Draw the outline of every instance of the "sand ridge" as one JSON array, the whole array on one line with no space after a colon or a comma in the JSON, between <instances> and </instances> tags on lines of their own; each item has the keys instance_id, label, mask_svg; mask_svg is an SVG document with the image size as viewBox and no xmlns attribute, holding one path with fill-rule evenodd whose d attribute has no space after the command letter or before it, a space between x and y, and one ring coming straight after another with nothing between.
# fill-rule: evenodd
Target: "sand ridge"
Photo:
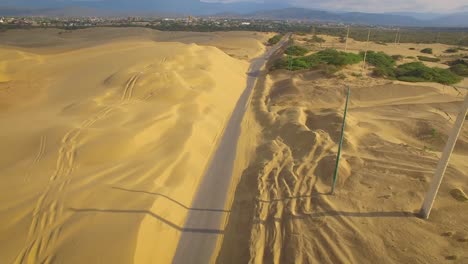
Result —
<instances>
[{"instance_id":1,"label":"sand ridge","mask_svg":"<svg viewBox=\"0 0 468 264\"><path fill-rule=\"evenodd\" d=\"M0 48L3 59L1 88L10 90L0 95L0 112L2 127L0 135L2 149L12 149L0 155L2 189L0 193L1 237L0 255L2 262L29 263L46 263L61 262L74 263L93 262L97 259L113 263L125 263L170 262L176 246L178 237L199 180L237 99L245 87L248 63L233 58L214 46L142 40L123 39L61 50L57 52L33 52L38 48ZM54 48L49 45L41 50Z\"/></svg>"},{"instance_id":2,"label":"sand ridge","mask_svg":"<svg viewBox=\"0 0 468 264\"><path fill-rule=\"evenodd\" d=\"M320 71L301 71L293 73L276 71L264 77L257 87L249 110L257 127L255 158L245 168L237 188L225 237L218 259L219 263L412 263L440 263L450 258L463 263L468 259L464 237L468 236L463 198L457 198L466 187L468 127L464 127L438 198L433 216L429 222L416 217L440 154L465 94L444 85L425 83L416 85L366 77L357 78L352 73L363 71L358 67L344 70L344 78L330 77ZM338 189L336 196L329 195L343 113L343 106L347 85L351 86L351 98L344 143L344 150L339 170Z\"/></svg>"}]
</instances>

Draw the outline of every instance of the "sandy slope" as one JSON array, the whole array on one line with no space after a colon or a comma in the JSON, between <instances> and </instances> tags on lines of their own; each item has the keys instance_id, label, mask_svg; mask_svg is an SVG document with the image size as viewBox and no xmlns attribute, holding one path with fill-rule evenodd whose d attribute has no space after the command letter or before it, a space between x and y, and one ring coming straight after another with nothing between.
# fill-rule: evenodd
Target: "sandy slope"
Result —
<instances>
[{"instance_id":1,"label":"sandy slope","mask_svg":"<svg viewBox=\"0 0 468 264\"><path fill-rule=\"evenodd\" d=\"M451 260L455 263L468 263L468 219L466 198L456 196L461 190L468 194L468 125L465 126L448 169L430 220L426 221L415 217L414 213L418 212L449 131L464 97L452 88L431 84L410 85L365 77L355 78L348 74L354 70L348 70L344 80L324 77L320 72L301 72L293 74L279 71L267 76L257 87L247 118L243 138L257 146L250 164L243 172L236 193L223 245L218 259L219 263L438 263ZM345 94L345 84L351 86L352 94L336 196L329 195L342 118L342 113Z\"/></svg>"},{"instance_id":2,"label":"sandy slope","mask_svg":"<svg viewBox=\"0 0 468 264\"><path fill-rule=\"evenodd\" d=\"M0 146L0 263L35 263L168 263L172 258L183 223L201 176L232 109L245 86L248 63L234 59L216 47L174 42L156 42L147 40L143 37L92 42L88 32L87 39L70 48L65 44L15 48L11 37L1 38L3 43L10 41L8 46L0 48ZM259 39L266 37L255 36L255 47L237 46L237 52L248 54L261 52Z\"/></svg>"},{"instance_id":3,"label":"sandy slope","mask_svg":"<svg viewBox=\"0 0 468 264\"><path fill-rule=\"evenodd\" d=\"M51 54L108 43L108 42L121 40L169 42L178 42L187 44L196 43L200 45L213 46L220 49L230 56L246 60L257 57L262 54L265 49L264 43L273 34L269 33L262 33L241 31L233 32L168 32L142 28L130 27L132 28L93 28L69 31L57 29L12 30L4 32L0 32L0 45L11 46L29 50L33 49L35 53L46 54Z\"/></svg>"}]
</instances>

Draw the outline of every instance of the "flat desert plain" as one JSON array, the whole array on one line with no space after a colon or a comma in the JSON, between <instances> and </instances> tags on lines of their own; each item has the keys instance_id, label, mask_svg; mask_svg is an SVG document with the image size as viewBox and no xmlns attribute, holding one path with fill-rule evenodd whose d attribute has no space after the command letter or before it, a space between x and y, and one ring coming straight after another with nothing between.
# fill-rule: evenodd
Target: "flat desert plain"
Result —
<instances>
[{"instance_id":1,"label":"flat desert plain","mask_svg":"<svg viewBox=\"0 0 468 264\"><path fill-rule=\"evenodd\" d=\"M456 146L429 221L417 216L441 154L467 91L433 83L408 83L371 77L371 69L358 64L344 69L333 75L320 70L308 70L293 72L278 70L271 72L259 80L244 122L245 133L240 140L248 143L251 163L240 176L223 244L218 257L218 263L464 263L468 263L468 128L466 121ZM438 55L449 46L444 45L404 44L387 46L350 40L348 51L357 52L365 50L385 51L390 54L417 55L419 51L411 51L408 47L432 47ZM347 90L347 86L351 91L343 148L335 194L330 194ZM344 50L344 45L336 37L320 36L327 40L321 45ZM305 37L295 35L296 44L304 44L299 39ZM468 87L466 79L457 86Z\"/></svg>"},{"instance_id":2,"label":"flat desert plain","mask_svg":"<svg viewBox=\"0 0 468 264\"><path fill-rule=\"evenodd\" d=\"M245 88L249 64L248 60L263 53L268 34L245 32L217 33L167 33L143 29L120 29L100 28L74 31L49 30L13 30L0 33L0 192L0 263L170 263L175 251L180 233L200 179L239 97Z\"/></svg>"}]
</instances>

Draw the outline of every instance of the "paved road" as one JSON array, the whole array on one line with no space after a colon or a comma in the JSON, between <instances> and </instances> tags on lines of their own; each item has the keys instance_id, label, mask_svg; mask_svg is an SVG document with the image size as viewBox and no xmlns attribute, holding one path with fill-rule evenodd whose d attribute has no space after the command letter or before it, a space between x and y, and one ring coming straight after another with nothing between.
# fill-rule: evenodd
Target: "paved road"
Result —
<instances>
[{"instance_id":1,"label":"paved road","mask_svg":"<svg viewBox=\"0 0 468 264\"><path fill-rule=\"evenodd\" d=\"M257 78L266 62L276 50L286 44L289 37L287 34L276 46L271 48L262 56L253 60L249 72L247 82L247 86L237 103L233 112L217 149L200 185L188 214L176 252L173 263L178 264L208 264L214 252L218 237L223 234L222 225L223 217L230 212L224 209L231 180L232 173L241 126L242 119L248 106L248 102L256 82Z\"/></svg>"}]
</instances>

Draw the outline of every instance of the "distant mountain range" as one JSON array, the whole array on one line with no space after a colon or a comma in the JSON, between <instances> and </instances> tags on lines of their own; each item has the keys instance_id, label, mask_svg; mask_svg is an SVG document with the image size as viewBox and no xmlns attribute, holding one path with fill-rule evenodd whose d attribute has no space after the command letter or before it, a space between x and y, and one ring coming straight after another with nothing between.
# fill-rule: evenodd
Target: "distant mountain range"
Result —
<instances>
[{"instance_id":1,"label":"distant mountain range","mask_svg":"<svg viewBox=\"0 0 468 264\"><path fill-rule=\"evenodd\" d=\"M434 27L468 27L468 7L460 8L461 12L453 14L418 13L414 12L386 13L382 14L354 12L336 12L290 7L280 1L264 3L241 2L228 4L203 2L192 0L136 0L132 1L126 0L112 0L90 1L82 0L78 1L48 0L37 1L25 0L7 0L6 5L15 7L0 8L0 16L32 16L36 15L49 16L100 16L123 15L147 15L170 16L180 15L215 16L226 16L244 18L285 20L303 20L329 22L335 22L389 26Z\"/></svg>"},{"instance_id":2,"label":"distant mountain range","mask_svg":"<svg viewBox=\"0 0 468 264\"><path fill-rule=\"evenodd\" d=\"M426 27L468 27L468 11L448 15L436 14L428 14L424 17L424 13L406 13L408 14L388 13L381 14L373 13L351 12L343 12L339 13L327 11L306 9L302 8L286 8L284 9L261 11L241 16L246 17L272 19L305 20L315 21L338 22L346 23L363 24L390 26L403 26Z\"/></svg>"}]
</instances>

